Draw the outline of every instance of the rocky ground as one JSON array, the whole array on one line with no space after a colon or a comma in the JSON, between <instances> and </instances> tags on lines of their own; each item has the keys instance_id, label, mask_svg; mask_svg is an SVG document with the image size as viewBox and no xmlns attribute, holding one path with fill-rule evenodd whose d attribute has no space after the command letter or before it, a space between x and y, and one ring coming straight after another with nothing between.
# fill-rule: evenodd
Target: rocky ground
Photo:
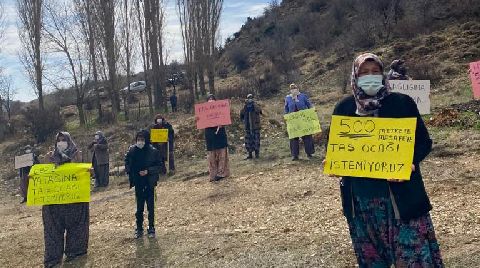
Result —
<instances>
[{"instance_id":1,"label":"rocky ground","mask_svg":"<svg viewBox=\"0 0 480 268\"><path fill-rule=\"evenodd\" d=\"M322 175L321 163L323 151L312 161L304 160L293 164L288 157L287 142L283 136L265 141L262 160L247 162L239 152L232 155L232 177L218 183L210 183L205 175L206 163L202 157L181 157L178 162L178 172L174 177L164 178L157 189L157 239L133 240L135 202L133 190L129 190L124 177L113 177L111 186L104 191L93 193L90 208L90 246L88 256L63 267L355 267L355 259L351 246L346 223L342 215L337 180ZM434 151L423 164L424 180L434 208L431 212L445 262L448 267L480 267L480 168L479 162L480 142L480 133L472 131L432 129L432 134L436 141ZM42 265L43 249L43 232L40 208L18 205L19 197L2 195L0 210L0 267L38 267Z\"/></svg>"}]
</instances>

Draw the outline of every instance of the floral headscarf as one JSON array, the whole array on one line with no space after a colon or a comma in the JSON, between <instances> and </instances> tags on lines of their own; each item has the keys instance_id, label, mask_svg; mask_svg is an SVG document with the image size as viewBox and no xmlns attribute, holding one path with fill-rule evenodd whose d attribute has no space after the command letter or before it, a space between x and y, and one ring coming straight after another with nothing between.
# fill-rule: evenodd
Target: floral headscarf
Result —
<instances>
[{"instance_id":1,"label":"floral headscarf","mask_svg":"<svg viewBox=\"0 0 480 268\"><path fill-rule=\"evenodd\" d=\"M370 53L366 53L359 56L354 60L352 69L351 80L352 92L354 96L356 103L357 109L356 113L363 116L376 114L376 112L381 106L380 101L390 94L390 86L387 79L386 75L384 73L384 64L377 55ZM367 61L372 61L376 62L380 66L383 77L383 83L384 87L378 91L378 93L374 96L370 96L365 93L361 88L357 86L358 76L359 70L361 65L363 65Z\"/></svg>"}]
</instances>

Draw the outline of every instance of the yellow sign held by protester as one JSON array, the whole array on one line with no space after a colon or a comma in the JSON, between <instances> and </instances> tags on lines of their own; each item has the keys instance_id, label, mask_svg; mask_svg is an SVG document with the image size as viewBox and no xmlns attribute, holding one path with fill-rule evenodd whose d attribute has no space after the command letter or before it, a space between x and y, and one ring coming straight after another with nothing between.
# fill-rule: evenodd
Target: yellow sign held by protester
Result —
<instances>
[{"instance_id":1,"label":"yellow sign held by protester","mask_svg":"<svg viewBox=\"0 0 480 268\"><path fill-rule=\"evenodd\" d=\"M155 143L159 142L162 143L168 142L168 129L151 129L151 133L150 134L151 138L151 142Z\"/></svg>"},{"instance_id":2,"label":"yellow sign held by protester","mask_svg":"<svg viewBox=\"0 0 480 268\"><path fill-rule=\"evenodd\" d=\"M90 173L91 163L67 163L57 167L53 164L38 164L33 166L29 174L29 184L27 198L27 206L38 206L56 204L65 204L90 202Z\"/></svg>"},{"instance_id":3,"label":"yellow sign held by protester","mask_svg":"<svg viewBox=\"0 0 480 268\"><path fill-rule=\"evenodd\" d=\"M410 180L411 166L413 163L414 145L415 145L416 118L403 118L399 119L387 118L333 116L330 127L330 132L325 164L324 169L324 173L334 175L367 178Z\"/></svg>"},{"instance_id":4,"label":"yellow sign held by protester","mask_svg":"<svg viewBox=\"0 0 480 268\"><path fill-rule=\"evenodd\" d=\"M290 139L301 137L314 134L321 132L320 123L316 112L314 108L303 110L297 112L291 113L284 115L284 119L286 120L287 127L287 131Z\"/></svg>"}]
</instances>

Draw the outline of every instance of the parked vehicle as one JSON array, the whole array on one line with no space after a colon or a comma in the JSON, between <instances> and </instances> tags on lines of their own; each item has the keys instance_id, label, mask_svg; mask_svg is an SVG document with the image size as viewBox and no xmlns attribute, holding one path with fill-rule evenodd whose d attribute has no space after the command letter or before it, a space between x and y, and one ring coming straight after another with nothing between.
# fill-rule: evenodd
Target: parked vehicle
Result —
<instances>
[{"instance_id":1,"label":"parked vehicle","mask_svg":"<svg viewBox=\"0 0 480 268\"><path fill-rule=\"evenodd\" d=\"M130 93L139 93L144 92L146 88L146 84L145 81L135 81L137 82L132 82L130 85ZM124 87L126 88L122 88L121 91L122 94L126 94L128 90L128 87Z\"/></svg>"}]
</instances>

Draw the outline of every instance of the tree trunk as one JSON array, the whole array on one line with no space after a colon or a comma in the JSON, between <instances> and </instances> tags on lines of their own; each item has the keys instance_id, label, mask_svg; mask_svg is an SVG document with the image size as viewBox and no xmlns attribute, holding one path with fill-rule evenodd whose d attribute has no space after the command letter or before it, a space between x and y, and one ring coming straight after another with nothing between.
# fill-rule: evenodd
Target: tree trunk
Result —
<instances>
[{"instance_id":1,"label":"tree trunk","mask_svg":"<svg viewBox=\"0 0 480 268\"><path fill-rule=\"evenodd\" d=\"M88 26L88 32L89 40L88 40L90 59L91 59L92 69L94 81L94 91L96 94L96 103L98 114L98 122L102 122L103 118L103 115L100 95L98 87L98 74L96 62L95 45L95 33L93 28L92 13L92 7L90 1L92 0L86 0L86 14Z\"/></svg>"},{"instance_id":2,"label":"tree trunk","mask_svg":"<svg viewBox=\"0 0 480 268\"><path fill-rule=\"evenodd\" d=\"M116 65L115 42L115 36L114 13L114 0L102 0L101 3L103 11L104 18L103 18L105 37L104 41L105 43L106 54L108 70L109 80L109 89L112 105L112 113L114 121L116 121L116 116L120 111L120 104L118 91L116 88Z\"/></svg>"},{"instance_id":3,"label":"tree trunk","mask_svg":"<svg viewBox=\"0 0 480 268\"><path fill-rule=\"evenodd\" d=\"M40 48L41 44L41 31L42 1L38 0L34 0L35 9L34 14L34 23L35 27L34 34L34 44L35 64L34 62L36 81L36 86L38 94L39 106L40 111L43 112L44 110L43 88L42 79L42 69L41 52Z\"/></svg>"},{"instance_id":4,"label":"tree trunk","mask_svg":"<svg viewBox=\"0 0 480 268\"><path fill-rule=\"evenodd\" d=\"M147 38L147 30L145 26L145 30L144 32L143 26L140 5L140 0L136 0L136 7L138 24L141 49L143 65L144 75L144 79L146 86L146 90L148 99L149 111L150 115L153 115L154 111L153 106L152 92L149 79L148 76L149 64L148 53L148 48L146 44L148 42L144 39Z\"/></svg>"},{"instance_id":5,"label":"tree trunk","mask_svg":"<svg viewBox=\"0 0 480 268\"><path fill-rule=\"evenodd\" d=\"M211 94L215 94L215 72L214 65L213 61L210 61L209 59L208 69L207 73L208 77L209 90Z\"/></svg>"},{"instance_id":6,"label":"tree trunk","mask_svg":"<svg viewBox=\"0 0 480 268\"><path fill-rule=\"evenodd\" d=\"M200 89L200 93L202 96L206 96L206 94L205 79L204 69L203 66L199 66L198 69L198 79Z\"/></svg>"}]
</instances>

